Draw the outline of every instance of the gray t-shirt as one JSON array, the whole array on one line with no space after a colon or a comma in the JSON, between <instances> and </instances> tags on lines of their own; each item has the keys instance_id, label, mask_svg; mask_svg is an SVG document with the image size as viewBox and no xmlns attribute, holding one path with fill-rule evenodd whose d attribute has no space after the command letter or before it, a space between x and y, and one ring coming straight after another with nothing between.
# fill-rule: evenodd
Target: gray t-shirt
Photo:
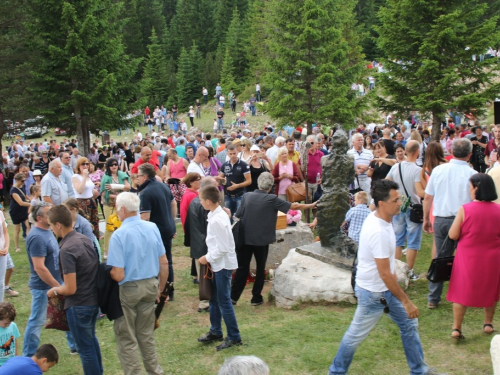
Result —
<instances>
[{"instance_id":1,"label":"gray t-shirt","mask_svg":"<svg viewBox=\"0 0 500 375\"><path fill-rule=\"evenodd\" d=\"M404 184L410 196L413 204L421 203L420 197L416 194L415 185L416 182L420 182L420 178L421 168L416 165L417 164L411 162L403 161L403 162L395 164L391 169L386 177L386 178L391 179L399 185L399 190L402 196L406 196L405 190L401 181L400 172L399 166L401 166L401 173L403 177Z\"/></svg>"},{"instance_id":2,"label":"gray t-shirt","mask_svg":"<svg viewBox=\"0 0 500 375\"><path fill-rule=\"evenodd\" d=\"M33 264L32 257L45 257L44 265L55 279L61 284L63 283L59 267L59 247L56 239L52 232L52 231L32 226L32 227L26 239L26 246L28 258L30 266L30 277L28 285L30 289L39 290L49 290L51 287L42 280L35 271Z\"/></svg>"},{"instance_id":3,"label":"gray t-shirt","mask_svg":"<svg viewBox=\"0 0 500 375\"><path fill-rule=\"evenodd\" d=\"M97 294L96 277L99 263L96 250L90 240L85 236L73 230L63 238L60 243L60 255L61 271L62 275L76 273L77 292L71 296L66 296L64 308L67 309L73 306L93 306L98 304Z\"/></svg>"}]
</instances>

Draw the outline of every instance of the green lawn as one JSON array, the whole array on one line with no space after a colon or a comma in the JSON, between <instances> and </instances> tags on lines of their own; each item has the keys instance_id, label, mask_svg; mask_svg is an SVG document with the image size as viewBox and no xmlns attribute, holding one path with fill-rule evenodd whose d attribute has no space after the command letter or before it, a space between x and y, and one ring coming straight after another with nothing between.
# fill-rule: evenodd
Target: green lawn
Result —
<instances>
[{"instance_id":1,"label":"green lawn","mask_svg":"<svg viewBox=\"0 0 500 375\"><path fill-rule=\"evenodd\" d=\"M176 297L174 302L168 304L163 311L160 327L155 333L160 362L167 374L215 374L226 358L233 355L256 355L262 358L269 364L272 374L325 374L355 311L355 305L307 305L291 310L278 309L270 301L259 307L250 306L251 295L247 289L235 309L244 345L218 353L213 345L204 346L195 340L209 329L209 314L197 312L197 289L190 276L190 261L188 249L182 246L182 234L174 242L174 267L176 274ZM427 363L449 374L492 374L489 348L491 337L482 333L482 310L472 308L465 317L463 331L467 339L459 345L454 345L450 338L452 319L451 305L445 302L437 310L431 311L426 309L427 282L422 279L411 284L408 293L420 309L420 334ZM396 325L384 316L365 342L360 347L354 359L350 374L405 374L409 372ZM27 284L29 268L23 242L21 253L12 253L16 268L11 284L21 295L11 299L18 311L16 322L23 335L29 313L31 300ZM60 351L60 363L51 370L51 374L82 374L79 356L70 356L63 332L51 330L42 330L42 343L52 342ZM97 323L97 334L100 342L106 374L121 374L121 368L117 355L112 323L105 319ZM429 237L424 235L424 246L417 260L416 270L424 275L429 262ZM266 282L265 293L270 290L271 284Z\"/></svg>"}]
</instances>

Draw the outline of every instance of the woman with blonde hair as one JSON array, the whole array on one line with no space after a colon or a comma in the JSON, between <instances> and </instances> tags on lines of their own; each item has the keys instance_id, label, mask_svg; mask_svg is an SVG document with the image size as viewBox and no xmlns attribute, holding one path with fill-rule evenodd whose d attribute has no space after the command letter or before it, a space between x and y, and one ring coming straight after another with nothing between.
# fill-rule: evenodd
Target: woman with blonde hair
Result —
<instances>
[{"instance_id":1,"label":"woman with blonde hair","mask_svg":"<svg viewBox=\"0 0 500 375\"><path fill-rule=\"evenodd\" d=\"M419 155L416 161L417 166L422 167L423 167L423 164L425 156L426 149L426 145L423 141L421 136L418 131L414 129L411 133L410 138L411 140L415 140L419 143L420 147Z\"/></svg>"},{"instance_id":2,"label":"woman with blonde hair","mask_svg":"<svg viewBox=\"0 0 500 375\"><path fill-rule=\"evenodd\" d=\"M272 174L275 179L276 187L275 194L281 199L287 201L286 190L287 188L294 183L298 183L300 180L300 175L298 165L288 159L288 150L285 146L278 149L277 162L274 167Z\"/></svg>"},{"instance_id":3,"label":"woman with blonde hair","mask_svg":"<svg viewBox=\"0 0 500 375\"><path fill-rule=\"evenodd\" d=\"M239 156L240 159L248 164L250 161L252 157L252 154L250 150L252 146L252 144L250 140L248 139L242 139L241 142L242 150Z\"/></svg>"},{"instance_id":4,"label":"woman with blonde hair","mask_svg":"<svg viewBox=\"0 0 500 375\"><path fill-rule=\"evenodd\" d=\"M94 184L89 175L89 166L90 164L87 158L83 157L78 159L74 174L72 178L73 189L80 208L88 218L93 228L93 232L96 237L99 238L99 225L98 208L94 199L98 196L98 192Z\"/></svg>"}]
</instances>

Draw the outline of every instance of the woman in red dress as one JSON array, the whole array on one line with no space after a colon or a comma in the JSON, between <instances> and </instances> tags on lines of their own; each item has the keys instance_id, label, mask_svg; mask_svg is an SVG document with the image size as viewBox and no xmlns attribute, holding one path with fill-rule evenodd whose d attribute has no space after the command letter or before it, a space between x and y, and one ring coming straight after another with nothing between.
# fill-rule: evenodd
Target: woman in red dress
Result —
<instances>
[{"instance_id":1,"label":"woman in red dress","mask_svg":"<svg viewBox=\"0 0 500 375\"><path fill-rule=\"evenodd\" d=\"M470 177L470 193L472 202L464 205L460 208L449 232L449 238L453 240L459 240L455 258L447 297L448 301L453 302L453 309L454 319L452 337L457 340L465 339L460 329L467 307L484 308L484 316L483 331L489 334L494 331L492 323L500 292L500 229L498 225L500 221L500 205L493 202L497 197L495 186L493 180L489 175L479 173Z\"/></svg>"}]
</instances>

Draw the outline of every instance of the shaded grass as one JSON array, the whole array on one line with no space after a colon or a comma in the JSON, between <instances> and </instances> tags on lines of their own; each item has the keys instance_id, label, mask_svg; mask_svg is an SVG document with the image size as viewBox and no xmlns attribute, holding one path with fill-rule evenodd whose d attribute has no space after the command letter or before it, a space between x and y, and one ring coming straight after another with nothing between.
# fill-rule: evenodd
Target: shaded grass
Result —
<instances>
[{"instance_id":1,"label":"shaded grass","mask_svg":"<svg viewBox=\"0 0 500 375\"><path fill-rule=\"evenodd\" d=\"M248 286L235 308L244 346L216 353L215 346L199 344L196 339L209 329L209 316L205 313L197 313L198 293L190 275L189 249L182 247L182 229L178 228L179 235L174 241L173 253L176 276L176 297L174 302L168 304L163 311L160 328L154 333L161 365L167 374L215 374L226 358L235 355L257 355L269 364L272 374L325 374L355 311L355 306L348 304L328 304L304 305L292 310L278 309L270 301L258 307L250 306L251 293ZM478 374L492 374L489 347L491 337L482 333L483 314L481 309L470 309L465 316L463 331L467 339L461 345L454 345L450 339L452 319L451 303L443 302L437 310L426 310L427 281L421 279L411 284L407 294L420 309L419 330L427 363L443 372L459 375ZM350 370L350 374L409 374L397 326L387 316L383 316L379 323L358 349ZM19 313L16 320L22 335L25 330L31 299L27 285L29 268L23 242L22 253L12 253L16 268L11 284L21 293L19 297L11 299ZM82 374L79 356L70 356L63 332L43 329L41 343L54 343L60 352L60 363L51 370L50 374ZM98 321L96 329L102 352L105 374L121 374L121 368L117 355L112 323L106 319ZM415 269L423 276L428 266L430 255L430 236L424 235L423 249L417 258ZM270 292L271 282L266 282L264 295Z\"/></svg>"}]
</instances>

